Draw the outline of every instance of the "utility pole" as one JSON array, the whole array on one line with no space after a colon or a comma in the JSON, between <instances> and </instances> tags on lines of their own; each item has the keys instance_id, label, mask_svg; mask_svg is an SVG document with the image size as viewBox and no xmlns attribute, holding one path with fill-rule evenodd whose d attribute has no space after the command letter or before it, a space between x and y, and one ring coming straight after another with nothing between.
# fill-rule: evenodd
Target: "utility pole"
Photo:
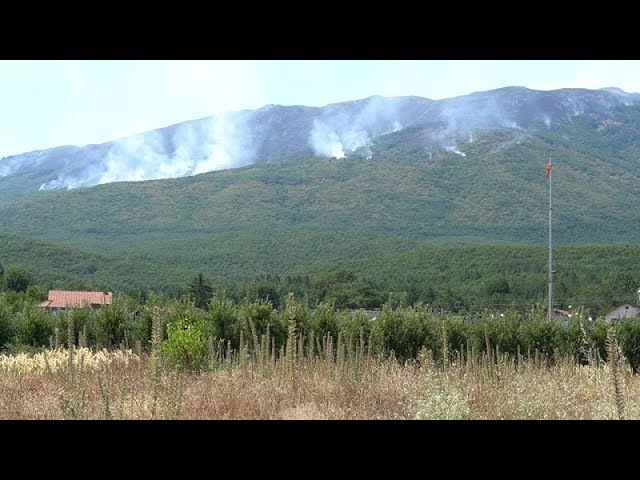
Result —
<instances>
[{"instance_id":1,"label":"utility pole","mask_svg":"<svg viewBox=\"0 0 640 480\"><path fill-rule=\"evenodd\" d=\"M549 158L545 171L545 179L549 179L549 198L548 239L549 243L548 248L548 318L551 321L553 312L553 280L552 257L552 174L551 176L552 167L551 158Z\"/></svg>"}]
</instances>

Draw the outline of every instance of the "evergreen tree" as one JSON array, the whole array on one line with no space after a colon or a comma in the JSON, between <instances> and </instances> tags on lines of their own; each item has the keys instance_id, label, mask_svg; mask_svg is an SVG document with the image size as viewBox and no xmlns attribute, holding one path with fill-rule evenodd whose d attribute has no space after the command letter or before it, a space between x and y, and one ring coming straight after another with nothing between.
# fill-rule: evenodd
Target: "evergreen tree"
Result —
<instances>
[{"instance_id":1,"label":"evergreen tree","mask_svg":"<svg viewBox=\"0 0 640 480\"><path fill-rule=\"evenodd\" d=\"M188 285L189 293L189 297L193 300L196 307L207 309L213 293L213 289L208 280L204 277L203 273L199 273Z\"/></svg>"},{"instance_id":2,"label":"evergreen tree","mask_svg":"<svg viewBox=\"0 0 640 480\"><path fill-rule=\"evenodd\" d=\"M7 270L5 278L6 288L9 290L17 292L25 292L32 283L32 277L30 273L26 270L19 268L14 267Z\"/></svg>"}]
</instances>

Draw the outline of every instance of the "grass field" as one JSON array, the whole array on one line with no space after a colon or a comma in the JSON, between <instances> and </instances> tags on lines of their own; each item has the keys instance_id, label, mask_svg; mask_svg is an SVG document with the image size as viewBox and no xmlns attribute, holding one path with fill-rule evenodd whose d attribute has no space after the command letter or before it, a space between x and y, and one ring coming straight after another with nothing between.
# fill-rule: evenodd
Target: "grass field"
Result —
<instances>
[{"instance_id":1,"label":"grass field","mask_svg":"<svg viewBox=\"0 0 640 480\"><path fill-rule=\"evenodd\" d=\"M402 364L392 358L376 358L359 348L349 353L343 345L331 348L312 358L291 345L279 352L245 347L229 355L213 357L208 368L199 372L180 371L166 366L158 354L139 356L130 351L94 352L85 348L46 350L38 354L0 355L0 419L291 419L295 420L330 419L640 419L640 380L620 358L607 364L579 365L571 358L550 359L537 355L530 358L512 357L496 352L467 358L459 354L447 362L437 361L425 350L413 361Z\"/></svg>"}]
</instances>

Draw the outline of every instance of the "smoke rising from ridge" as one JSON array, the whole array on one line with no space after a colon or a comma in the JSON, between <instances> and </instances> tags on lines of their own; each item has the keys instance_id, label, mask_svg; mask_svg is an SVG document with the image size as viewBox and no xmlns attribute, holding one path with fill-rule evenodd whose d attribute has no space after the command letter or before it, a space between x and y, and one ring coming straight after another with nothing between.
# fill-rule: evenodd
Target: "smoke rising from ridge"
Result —
<instances>
[{"instance_id":1,"label":"smoke rising from ridge","mask_svg":"<svg viewBox=\"0 0 640 480\"><path fill-rule=\"evenodd\" d=\"M449 152L457 154L461 156L466 157L466 153L462 152L456 148L458 147L456 146L445 146L445 150Z\"/></svg>"},{"instance_id":2,"label":"smoke rising from ridge","mask_svg":"<svg viewBox=\"0 0 640 480\"><path fill-rule=\"evenodd\" d=\"M335 111L338 106L334 105L327 106L320 118L316 118L313 123L313 128L309 136L309 144L316 155L329 157L342 158L356 150L363 149L366 156L371 157L371 146L373 138L402 129L402 124L397 120L398 106L398 99L392 98L372 97L363 101L350 103L347 110Z\"/></svg>"},{"instance_id":3,"label":"smoke rising from ridge","mask_svg":"<svg viewBox=\"0 0 640 480\"><path fill-rule=\"evenodd\" d=\"M40 150L12 156L6 157L0 159L0 178L18 174L40 166L49 162L48 154L54 152L57 154L68 154L77 150L79 147L69 146L64 146L49 150Z\"/></svg>"},{"instance_id":4,"label":"smoke rising from ridge","mask_svg":"<svg viewBox=\"0 0 640 480\"><path fill-rule=\"evenodd\" d=\"M40 186L40 190L67 189L124 181L139 181L180 177L247 165L253 161L255 152L251 144L247 124L250 114L242 112L227 114L221 114L198 121L190 122L125 138L111 143L106 153L84 168L71 174L65 174Z\"/></svg>"},{"instance_id":5,"label":"smoke rising from ridge","mask_svg":"<svg viewBox=\"0 0 640 480\"><path fill-rule=\"evenodd\" d=\"M40 190L69 189L122 181L137 181L188 176L216 170L240 167L259 161L264 162L307 154L311 151L320 156L342 158L351 155L371 157L377 148L390 148L402 155L399 141L405 142L409 148L423 147L430 152L440 149L464 156L476 150L470 147L484 130L508 128L513 130L504 142L491 148L503 148L531 133L532 129L546 129L571 123L575 113L583 110L604 120L614 114L613 108L627 100L637 102L638 97L600 91L575 91L537 92L520 87L509 88L438 101L417 97L376 97L319 107L268 105L257 110L233 112L191 121L106 143L81 147L70 146L28 153L0 160L0 177L37 171L37 180ZM405 135L376 143L378 136L409 128Z\"/></svg>"},{"instance_id":6,"label":"smoke rising from ridge","mask_svg":"<svg viewBox=\"0 0 640 480\"><path fill-rule=\"evenodd\" d=\"M499 102L495 95L486 95L480 94L454 98L442 102L441 117L446 126L438 132L437 138L444 144L445 148L463 139L472 139L474 131L493 128L509 128L520 129L519 125L505 110L503 103Z\"/></svg>"},{"instance_id":7,"label":"smoke rising from ridge","mask_svg":"<svg viewBox=\"0 0 640 480\"><path fill-rule=\"evenodd\" d=\"M498 93L492 92L485 92L433 102L426 99L414 100L409 97L396 97L392 98L372 97L362 102L351 102L350 109L343 109L338 112L333 112L330 105L313 123L313 128L309 137L309 144L317 155L342 158L359 149L371 157L373 140L378 136L398 131L405 127L415 125L424 127L423 141L435 145L462 156L467 155L458 149L457 145L463 142L474 142L476 132L487 129L504 128L522 130L516 119L515 112L528 101L528 91L519 89Z\"/></svg>"}]
</instances>

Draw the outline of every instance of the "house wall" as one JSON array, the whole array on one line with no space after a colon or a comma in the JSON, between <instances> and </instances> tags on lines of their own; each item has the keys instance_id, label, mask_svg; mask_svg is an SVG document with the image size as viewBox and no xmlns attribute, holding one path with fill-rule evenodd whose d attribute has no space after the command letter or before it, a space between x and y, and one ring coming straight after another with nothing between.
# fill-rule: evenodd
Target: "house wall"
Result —
<instances>
[{"instance_id":1,"label":"house wall","mask_svg":"<svg viewBox=\"0 0 640 480\"><path fill-rule=\"evenodd\" d=\"M618 319L637 316L640 312L640 308L629 305L623 305L610 312L605 316L605 320L610 321Z\"/></svg>"}]
</instances>

